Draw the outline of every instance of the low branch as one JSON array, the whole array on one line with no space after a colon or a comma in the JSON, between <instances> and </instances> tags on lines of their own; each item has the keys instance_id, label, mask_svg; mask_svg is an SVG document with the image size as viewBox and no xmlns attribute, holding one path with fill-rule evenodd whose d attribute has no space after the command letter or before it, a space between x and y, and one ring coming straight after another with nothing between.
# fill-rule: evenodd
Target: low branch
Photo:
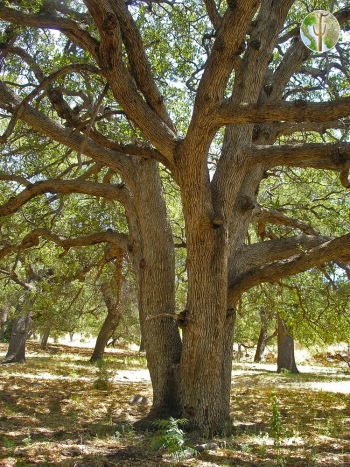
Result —
<instances>
[{"instance_id":1,"label":"low branch","mask_svg":"<svg viewBox=\"0 0 350 467\"><path fill-rule=\"evenodd\" d=\"M266 338L265 342L266 344L271 340L278 335L278 329L276 329L271 335Z\"/></svg>"},{"instance_id":2,"label":"low branch","mask_svg":"<svg viewBox=\"0 0 350 467\"><path fill-rule=\"evenodd\" d=\"M252 268L237 278L233 280L229 287L228 300L229 304L236 302L243 293L255 286L265 282L275 282L285 277L288 277L300 273L327 262L350 254L350 233L346 235L330 240L306 252L303 252L288 259Z\"/></svg>"},{"instance_id":3,"label":"low branch","mask_svg":"<svg viewBox=\"0 0 350 467\"><path fill-rule=\"evenodd\" d=\"M305 222L298 219L291 218L287 216L279 211L265 208L259 205L258 205L253 213L252 220L254 222L264 221L264 222L292 227L292 228L296 228L308 235L319 235L318 231Z\"/></svg>"},{"instance_id":4,"label":"low branch","mask_svg":"<svg viewBox=\"0 0 350 467\"><path fill-rule=\"evenodd\" d=\"M106 231L93 234L88 236L84 236L68 238L54 233L46 229L35 229L24 237L21 244L8 246L0 250L0 260L1 260L12 251L15 251L28 249L34 246L38 246L41 237L51 241L60 246L66 251L73 247L84 246L89 246L101 243L108 243L116 245L125 251L127 251L127 246L128 236L129 235L113 231L111 228Z\"/></svg>"},{"instance_id":5,"label":"low branch","mask_svg":"<svg viewBox=\"0 0 350 467\"><path fill-rule=\"evenodd\" d=\"M234 260L239 264L245 264L245 271L255 267L265 265L274 261L284 260L294 256L303 250L309 250L323 244L332 238L319 235L307 235L304 233L296 235L290 237L277 239L254 243L250 245L244 245Z\"/></svg>"},{"instance_id":6,"label":"low branch","mask_svg":"<svg viewBox=\"0 0 350 467\"><path fill-rule=\"evenodd\" d=\"M63 194L80 193L98 197L102 197L105 199L118 201L125 205L129 200L130 194L123 183L117 185L111 184L105 184L78 179L72 180L62 180L50 179L45 181L40 181L33 184L28 184L26 188L16 196L11 198L4 204L0 206L0 217L7 216L16 212L26 203L37 196L47 193L58 194L56 193Z\"/></svg>"}]
</instances>

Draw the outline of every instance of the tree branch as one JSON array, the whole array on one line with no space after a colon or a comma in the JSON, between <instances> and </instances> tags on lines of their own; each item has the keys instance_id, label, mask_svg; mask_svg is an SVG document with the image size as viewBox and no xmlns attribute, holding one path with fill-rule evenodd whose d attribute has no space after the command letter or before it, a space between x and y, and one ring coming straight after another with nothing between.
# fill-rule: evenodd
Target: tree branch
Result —
<instances>
[{"instance_id":1,"label":"tree branch","mask_svg":"<svg viewBox=\"0 0 350 467\"><path fill-rule=\"evenodd\" d=\"M64 237L54 233L46 229L35 229L24 237L21 244L8 246L0 250L0 260L1 260L12 251L24 250L39 245L40 237L52 241L63 248L67 251L72 247L83 246L89 246L101 243L108 243L116 245L125 251L127 251L128 236L129 235L113 231L110 229L104 232L97 233L87 236L74 237L70 238Z\"/></svg>"},{"instance_id":2,"label":"tree branch","mask_svg":"<svg viewBox=\"0 0 350 467\"><path fill-rule=\"evenodd\" d=\"M59 77L72 71L87 71L95 73L101 75L101 72L97 68L87 64L73 64L71 65L67 65L54 72L47 77L42 80L39 86L36 87L30 94L25 97L19 105L17 105L12 114L11 120L4 134L0 138L0 142L5 143L12 132L18 119L19 119L25 108L28 103L34 98L43 90L53 81Z\"/></svg>"},{"instance_id":3,"label":"tree branch","mask_svg":"<svg viewBox=\"0 0 350 467\"><path fill-rule=\"evenodd\" d=\"M249 104L241 104L237 105L230 102L230 100L225 100L219 108L217 118L217 124L220 126L230 124L259 123L280 121L291 122L327 122L350 116L350 97L347 97L328 102L316 103L299 100L288 102L281 100L276 102L272 102Z\"/></svg>"},{"instance_id":4,"label":"tree branch","mask_svg":"<svg viewBox=\"0 0 350 467\"><path fill-rule=\"evenodd\" d=\"M276 124L276 136L289 136L294 133L315 132L322 134L328 129L333 129L348 130L350 127L350 119L340 120L325 122L313 122L291 123L286 123L284 122Z\"/></svg>"},{"instance_id":5,"label":"tree branch","mask_svg":"<svg viewBox=\"0 0 350 467\"><path fill-rule=\"evenodd\" d=\"M215 29L216 30L220 27L222 20L222 18L217 9L215 2L215 0L203 0L205 5L208 16L211 22Z\"/></svg>"},{"instance_id":6,"label":"tree branch","mask_svg":"<svg viewBox=\"0 0 350 467\"><path fill-rule=\"evenodd\" d=\"M123 205L127 203L130 196L124 183L118 185L98 183L79 179L69 180L62 180L50 179L45 181L40 181L33 184L29 183L25 189L15 197L10 198L8 202L0 206L0 217L7 216L16 212L26 203L35 197L45 193L60 194L82 193L111 200L115 200L121 202Z\"/></svg>"},{"instance_id":7,"label":"tree branch","mask_svg":"<svg viewBox=\"0 0 350 467\"><path fill-rule=\"evenodd\" d=\"M20 11L11 8L0 6L0 19L7 22L10 22L18 26L25 26L37 28L52 29L59 30L69 38L73 42L81 48L88 51L97 60L97 53L99 45L98 41L93 38L88 32L83 29L75 22L69 19L56 16L51 15L53 14L25 14Z\"/></svg>"},{"instance_id":8,"label":"tree branch","mask_svg":"<svg viewBox=\"0 0 350 467\"><path fill-rule=\"evenodd\" d=\"M74 132L57 122L44 115L29 105L27 105L21 115L20 119L41 133L66 146L78 152L85 137L79 133ZM117 172L121 173L124 179L127 180L128 173L127 169L131 168L129 159L127 155L106 148L96 143L89 138L85 146L83 153L95 161L100 162L112 168ZM10 111L18 105L21 101L18 95L13 92L7 86L0 82L0 103L6 106Z\"/></svg>"},{"instance_id":9,"label":"tree branch","mask_svg":"<svg viewBox=\"0 0 350 467\"><path fill-rule=\"evenodd\" d=\"M257 222L261 221L269 223L282 225L287 226L298 229L308 235L319 235L319 232L311 226L305 222L298 219L291 218L279 211L265 208L257 204L252 216L252 221Z\"/></svg>"},{"instance_id":10,"label":"tree branch","mask_svg":"<svg viewBox=\"0 0 350 467\"><path fill-rule=\"evenodd\" d=\"M248 165L251 166L260 163L268 163L274 166L279 165L302 167L314 167L337 171L343 171L350 167L350 143L307 143L305 144L286 144L278 146L252 146L251 152L247 152L247 157Z\"/></svg>"},{"instance_id":11,"label":"tree branch","mask_svg":"<svg viewBox=\"0 0 350 467\"><path fill-rule=\"evenodd\" d=\"M203 145L203 132L207 133L207 140L209 145L215 131L213 115L215 115L218 107L222 101L227 83L235 63L241 52L240 48L252 18L259 4L253 0L243 0L239 2L233 2L232 7L229 7L222 19L221 25L217 32L216 38L210 55L206 63L203 75L200 81L196 96L192 118L185 140L183 144L193 146Z\"/></svg>"},{"instance_id":12,"label":"tree branch","mask_svg":"<svg viewBox=\"0 0 350 467\"><path fill-rule=\"evenodd\" d=\"M350 234L349 234L330 240L306 252L301 253L288 259L252 268L231 282L229 289L228 300L229 304L234 303L244 292L261 283L268 282L274 282L286 277L303 272L321 264L346 255L350 254Z\"/></svg>"},{"instance_id":13,"label":"tree branch","mask_svg":"<svg viewBox=\"0 0 350 467\"><path fill-rule=\"evenodd\" d=\"M22 185L27 186L31 183L23 177L14 175L0 174L0 180L17 182L18 183Z\"/></svg>"},{"instance_id":14,"label":"tree branch","mask_svg":"<svg viewBox=\"0 0 350 467\"><path fill-rule=\"evenodd\" d=\"M151 68L144 47L141 35L139 29L131 15L124 1L122 0L111 0L110 3L112 8L118 19L124 44L126 49L132 74L136 81L138 87L145 97L146 101L150 106L160 117L169 128L176 134L176 130L171 120L167 110L164 104L164 100L156 85L152 75Z\"/></svg>"},{"instance_id":15,"label":"tree branch","mask_svg":"<svg viewBox=\"0 0 350 467\"><path fill-rule=\"evenodd\" d=\"M330 240L329 237L318 235L307 235L303 233L298 235L255 243L243 246L233 261L238 264L244 264L245 271L256 267L265 265L270 262L287 259L297 254L302 250L308 250L318 246Z\"/></svg>"},{"instance_id":16,"label":"tree branch","mask_svg":"<svg viewBox=\"0 0 350 467\"><path fill-rule=\"evenodd\" d=\"M105 75L116 100L125 111L129 119L135 123L152 143L171 163L174 159L174 155L178 139L175 133L166 125L162 119L143 98L138 91L135 80L129 72L123 61L122 52L122 37L117 17L110 8L109 4L101 2L97 0L84 0L99 30L101 39L99 50L98 62Z\"/></svg>"}]
</instances>

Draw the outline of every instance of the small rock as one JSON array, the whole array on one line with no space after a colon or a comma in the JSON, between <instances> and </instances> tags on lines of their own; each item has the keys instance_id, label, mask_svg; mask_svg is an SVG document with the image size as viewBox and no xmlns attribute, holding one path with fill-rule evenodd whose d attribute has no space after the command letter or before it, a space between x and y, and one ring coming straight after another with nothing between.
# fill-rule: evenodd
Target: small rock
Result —
<instances>
[{"instance_id":1,"label":"small rock","mask_svg":"<svg viewBox=\"0 0 350 467\"><path fill-rule=\"evenodd\" d=\"M202 445L198 445L193 447L193 449L200 453L205 451L206 445L204 444Z\"/></svg>"},{"instance_id":2,"label":"small rock","mask_svg":"<svg viewBox=\"0 0 350 467\"><path fill-rule=\"evenodd\" d=\"M147 405L149 403L149 399L143 396L138 395L134 395L129 401L130 404L138 404Z\"/></svg>"},{"instance_id":3,"label":"small rock","mask_svg":"<svg viewBox=\"0 0 350 467\"><path fill-rule=\"evenodd\" d=\"M69 450L67 449L61 451L61 454L66 457L75 457L81 455L81 450L77 448L73 448Z\"/></svg>"}]
</instances>

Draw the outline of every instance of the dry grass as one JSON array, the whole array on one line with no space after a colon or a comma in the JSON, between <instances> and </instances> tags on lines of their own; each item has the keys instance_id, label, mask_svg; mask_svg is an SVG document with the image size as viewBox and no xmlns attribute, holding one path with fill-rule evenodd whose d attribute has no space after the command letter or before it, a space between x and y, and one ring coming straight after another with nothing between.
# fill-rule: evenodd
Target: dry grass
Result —
<instances>
[{"instance_id":1,"label":"dry grass","mask_svg":"<svg viewBox=\"0 0 350 467\"><path fill-rule=\"evenodd\" d=\"M41 352L37 344L30 343L25 365L13 364L0 367L0 466L69 466L73 467L146 466L162 466L171 464L171 459L166 452L153 452L149 450L152 433L134 433L131 423L147 413L148 407L129 405L128 400L137 393L151 398L151 387L146 370L145 358L134 351L115 351L108 354L108 369L113 377L107 390L93 389L98 369L87 362L91 353L90 349L51 345L51 352ZM308 372L297 376L275 374L272 367L243 363L234 365L234 376L232 388L232 418L235 429L234 434L224 433L214 439L220 443L219 449L206 451L197 457L184 461L179 465L204 466L350 466L350 373L346 367L331 366L307 368ZM271 436L272 408L272 390L277 394L280 426L280 440L275 442ZM0 358L5 354L6 346L0 344Z\"/></svg>"}]
</instances>

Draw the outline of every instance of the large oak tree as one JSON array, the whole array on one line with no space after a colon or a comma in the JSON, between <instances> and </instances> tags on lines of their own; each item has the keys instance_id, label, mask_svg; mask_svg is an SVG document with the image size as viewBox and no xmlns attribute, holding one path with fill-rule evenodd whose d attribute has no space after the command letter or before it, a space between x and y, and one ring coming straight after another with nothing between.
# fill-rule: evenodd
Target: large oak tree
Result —
<instances>
[{"instance_id":1,"label":"large oak tree","mask_svg":"<svg viewBox=\"0 0 350 467\"><path fill-rule=\"evenodd\" d=\"M52 0L27 2L7 1L0 5L0 19L3 23L1 50L3 63L0 87L0 105L6 118L1 139L9 164L1 179L25 186L0 207L0 216L11 216L38 195L79 193L123 204L128 224L128 233L106 230L72 238L48 228L33 229L19 244L5 244L0 256L37 245L42 236L65 248L108 242L111 249L121 249L130 257L137 283L141 329L154 391L153 406L150 417L181 416L188 419L190 428L211 432L221 430L229 418L233 334L236 303L242 293L263 282L272 282L337 258L346 263L350 250L350 233L336 238L321 234L306 223L259 206L256 201L260 182L273 167L281 165L337 171L345 188L349 186L350 146L344 138L331 143L326 139L306 138L303 142L286 144L281 136L307 130L316 134L331 128L346 128L350 107L348 92L347 46L341 43L334 54L313 56L300 40L298 23L306 7L291 0L189 1L87 0L80 2ZM187 237L176 246L186 246L188 287L186 310L176 317L174 242L161 183L159 164L178 183ZM248 226L258 217L292 226L302 233L246 245ZM40 171L17 173L16 161L37 151L49 159ZM341 4L335 15L342 26L350 19L350 8ZM64 158L56 159L49 148L58 143L67 148ZM335 71L341 75L339 90L330 81ZM59 175L51 170L66 165Z\"/></svg>"}]
</instances>

